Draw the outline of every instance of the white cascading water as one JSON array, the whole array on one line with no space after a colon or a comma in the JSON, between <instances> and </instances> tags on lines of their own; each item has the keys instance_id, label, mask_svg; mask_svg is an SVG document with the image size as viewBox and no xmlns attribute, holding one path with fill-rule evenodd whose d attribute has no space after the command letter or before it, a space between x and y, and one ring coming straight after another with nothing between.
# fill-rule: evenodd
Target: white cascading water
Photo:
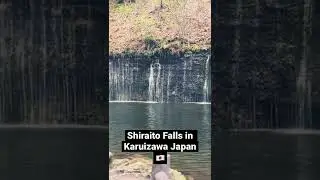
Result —
<instances>
[{"instance_id":1,"label":"white cascading water","mask_svg":"<svg viewBox=\"0 0 320 180\"><path fill-rule=\"evenodd\" d=\"M209 65L210 57L207 59L202 58L188 59L172 64L161 64L157 62L148 65L146 70L143 66L121 59L116 59L115 61L109 62L109 100L112 102L133 102L140 101L138 102L156 103L154 102L163 103L177 102L190 103L198 102L201 103L208 103L210 94L210 78L209 73L210 69ZM198 78L201 81L197 81Z\"/></svg>"},{"instance_id":2,"label":"white cascading water","mask_svg":"<svg viewBox=\"0 0 320 180\"><path fill-rule=\"evenodd\" d=\"M148 82L149 82L148 95L148 99L150 102L154 101L158 102L162 102L163 98L163 91L162 93L163 86L163 82L161 76L161 64L157 63L150 65L150 72ZM157 68L156 71L156 79L154 78L155 74L155 68Z\"/></svg>"},{"instance_id":3,"label":"white cascading water","mask_svg":"<svg viewBox=\"0 0 320 180\"><path fill-rule=\"evenodd\" d=\"M125 83L126 85L125 80L125 68L122 62L120 66L121 68L122 66L121 73L121 86L120 91L123 92L119 94L120 96L120 101L126 101L126 95L128 94L125 94Z\"/></svg>"},{"instance_id":4,"label":"white cascading water","mask_svg":"<svg viewBox=\"0 0 320 180\"><path fill-rule=\"evenodd\" d=\"M167 91L166 95L167 93L167 98L166 102L168 103L170 99L170 84L171 72L171 68L169 65L169 70L167 78Z\"/></svg>"},{"instance_id":5,"label":"white cascading water","mask_svg":"<svg viewBox=\"0 0 320 180\"><path fill-rule=\"evenodd\" d=\"M165 82L164 84L164 78L165 76L164 75L165 71L162 71L161 84L161 103L165 102L164 101L164 86Z\"/></svg>"},{"instance_id":6,"label":"white cascading water","mask_svg":"<svg viewBox=\"0 0 320 180\"><path fill-rule=\"evenodd\" d=\"M110 61L109 63L109 83L108 81L109 85L109 98L112 97L113 90L111 89L113 86L113 72L112 74L113 70L113 65Z\"/></svg>"},{"instance_id":7,"label":"white cascading water","mask_svg":"<svg viewBox=\"0 0 320 180\"><path fill-rule=\"evenodd\" d=\"M162 91L161 86L162 88L161 83L162 83L161 80L161 64L157 63L154 65L157 65L158 69L157 70L157 74L155 87L156 95L155 93L156 97L155 98L154 97L155 101L160 102L160 97L162 93L161 93Z\"/></svg>"},{"instance_id":8,"label":"white cascading water","mask_svg":"<svg viewBox=\"0 0 320 180\"><path fill-rule=\"evenodd\" d=\"M129 94L129 99L127 100L131 100L133 95L132 93L134 81L134 71L133 73L134 69L132 68L127 67L130 68L128 70L130 71L129 75L130 73L129 80L129 90L128 88Z\"/></svg>"},{"instance_id":9,"label":"white cascading water","mask_svg":"<svg viewBox=\"0 0 320 180\"><path fill-rule=\"evenodd\" d=\"M150 64L150 70L148 82L149 82L148 95L148 101L151 101L149 102L153 101L154 84L154 75L153 64Z\"/></svg>"},{"instance_id":10,"label":"white cascading water","mask_svg":"<svg viewBox=\"0 0 320 180\"><path fill-rule=\"evenodd\" d=\"M203 88L203 102L208 102L209 100L208 96L209 92L208 84L209 70L209 63L210 57L209 55L206 61L205 70L205 76Z\"/></svg>"},{"instance_id":11,"label":"white cascading water","mask_svg":"<svg viewBox=\"0 0 320 180\"><path fill-rule=\"evenodd\" d=\"M109 97L111 100L122 101L129 101L131 100L133 95L132 90L133 92L134 74L134 69L132 66L131 68L129 63L124 63L119 60L118 61L109 63Z\"/></svg>"},{"instance_id":12,"label":"white cascading water","mask_svg":"<svg viewBox=\"0 0 320 180\"><path fill-rule=\"evenodd\" d=\"M130 71L129 64L127 63L121 63L119 69L121 73L117 74L115 74L115 76L120 75L121 79L117 78L116 79L118 82L119 80L121 81L116 83L119 85L121 86L117 86L118 98L121 101L129 101L131 98L131 88L132 82L131 84L132 79Z\"/></svg>"},{"instance_id":13,"label":"white cascading water","mask_svg":"<svg viewBox=\"0 0 320 180\"><path fill-rule=\"evenodd\" d=\"M183 77L183 91L182 91L184 95L185 93L185 89L186 83L185 85L186 81L186 77L187 63L185 59L184 63L184 67L183 68L184 71L183 74L184 72ZM186 97L184 97L183 99L184 103L186 101Z\"/></svg>"}]
</instances>

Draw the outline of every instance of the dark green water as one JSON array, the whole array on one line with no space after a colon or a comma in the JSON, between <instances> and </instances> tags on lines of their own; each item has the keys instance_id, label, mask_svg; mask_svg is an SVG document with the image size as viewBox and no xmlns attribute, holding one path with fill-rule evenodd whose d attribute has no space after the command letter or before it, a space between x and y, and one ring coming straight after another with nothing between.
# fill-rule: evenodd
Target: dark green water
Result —
<instances>
[{"instance_id":1,"label":"dark green water","mask_svg":"<svg viewBox=\"0 0 320 180\"><path fill-rule=\"evenodd\" d=\"M52 127L47 127L5 126L0 126L0 180L17 180L21 179L30 180L85 180L93 179L98 180L104 180L108 178L106 172L108 167L106 163L107 155L106 143L108 128L94 128Z\"/></svg>"},{"instance_id":2,"label":"dark green water","mask_svg":"<svg viewBox=\"0 0 320 180\"><path fill-rule=\"evenodd\" d=\"M109 125L110 129L109 134L109 146L112 152L114 152L119 155L128 155L121 153L121 141L125 139L124 130L137 129L163 130L172 129L189 129L198 130L198 136L200 152L171 153L172 155L172 168L176 169L192 176L197 180L207 180L211 179L211 108L210 104L158 104L136 103L109 103ZM151 153L147 153L146 156L151 156Z\"/></svg>"},{"instance_id":3,"label":"dark green water","mask_svg":"<svg viewBox=\"0 0 320 180\"><path fill-rule=\"evenodd\" d=\"M215 175L217 180L272 180L320 180L320 131L305 130L285 129L283 130L265 130L258 132L249 131L233 132L225 132L218 135L214 158L216 160Z\"/></svg>"}]
</instances>

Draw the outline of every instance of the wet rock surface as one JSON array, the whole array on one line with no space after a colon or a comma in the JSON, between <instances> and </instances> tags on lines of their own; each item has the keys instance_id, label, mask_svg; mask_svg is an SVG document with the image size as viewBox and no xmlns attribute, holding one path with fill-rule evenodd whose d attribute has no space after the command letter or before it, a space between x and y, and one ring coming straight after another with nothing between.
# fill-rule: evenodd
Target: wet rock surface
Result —
<instances>
[{"instance_id":1,"label":"wet rock surface","mask_svg":"<svg viewBox=\"0 0 320 180\"><path fill-rule=\"evenodd\" d=\"M158 58L152 59L145 57L128 58L114 57L109 59L109 101L149 101L173 103L188 102L200 102L209 100L211 90L210 89L211 85L210 66L209 52L207 52L176 58ZM204 96L206 97L204 101Z\"/></svg>"}]
</instances>

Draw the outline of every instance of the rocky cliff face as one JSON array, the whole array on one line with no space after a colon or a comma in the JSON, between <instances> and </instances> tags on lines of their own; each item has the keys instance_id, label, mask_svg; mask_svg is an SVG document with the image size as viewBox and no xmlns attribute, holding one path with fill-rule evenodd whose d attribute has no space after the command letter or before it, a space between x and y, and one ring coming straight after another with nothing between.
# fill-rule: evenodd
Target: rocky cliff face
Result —
<instances>
[{"instance_id":1,"label":"rocky cliff face","mask_svg":"<svg viewBox=\"0 0 320 180\"><path fill-rule=\"evenodd\" d=\"M29 122L36 123L43 122L62 121L66 122L78 121L77 114L87 110L91 104L97 103L97 91L105 89L105 58L104 52L106 45L105 40L100 38L105 36L107 31L105 10L98 9L105 5L105 1L73 1L69 0L41 1L29 0L27 1L11 1L7 3L0 3L0 10L0 87L1 91L0 98L0 121L12 123ZM62 117L57 118L50 117L58 114Z\"/></svg>"},{"instance_id":2,"label":"rocky cliff face","mask_svg":"<svg viewBox=\"0 0 320 180\"><path fill-rule=\"evenodd\" d=\"M111 58L109 61L109 100L114 101L151 101L164 103L179 102L210 102L211 86L210 59L209 54L205 53L203 54L198 54L177 58L150 59L146 57L130 58Z\"/></svg>"},{"instance_id":3,"label":"rocky cliff face","mask_svg":"<svg viewBox=\"0 0 320 180\"><path fill-rule=\"evenodd\" d=\"M309 124L310 127L312 109L319 107L318 98L319 87L316 82L318 81L315 75L317 64L315 59L318 53L316 43L312 39L317 37L316 30L319 26L314 15L317 10L316 4L306 0L300 0L293 3L288 1L252 0L239 0L234 2L222 1L216 1L217 7L215 30L216 43L215 52L215 80L217 95L217 104L227 104L226 107L218 107L225 110L216 110L220 112L225 111L227 115L222 115L234 123L238 119L236 115L245 114L243 120L251 123L246 127L285 127L302 126L298 124ZM309 99L313 99L313 104Z\"/></svg>"}]
</instances>

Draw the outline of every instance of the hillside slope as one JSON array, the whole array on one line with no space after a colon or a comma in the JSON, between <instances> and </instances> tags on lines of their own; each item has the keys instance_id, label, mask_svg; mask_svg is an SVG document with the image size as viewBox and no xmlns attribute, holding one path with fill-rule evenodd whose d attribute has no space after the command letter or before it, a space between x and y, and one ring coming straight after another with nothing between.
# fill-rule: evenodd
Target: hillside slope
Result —
<instances>
[{"instance_id":1,"label":"hillside slope","mask_svg":"<svg viewBox=\"0 0 320 180\"><path fill-rule=\"evenodd\" d=\"M180 52L205 50L210 48L211 36L211 7L210 0L162 0L162 8L160 0L137 0L134 2L122 3L118 3L113 0L109 0L109 51L110 54L117 54L127 52L145 53L160 50L169 50L173 53Z\"/></svg>"}]
</instances>

